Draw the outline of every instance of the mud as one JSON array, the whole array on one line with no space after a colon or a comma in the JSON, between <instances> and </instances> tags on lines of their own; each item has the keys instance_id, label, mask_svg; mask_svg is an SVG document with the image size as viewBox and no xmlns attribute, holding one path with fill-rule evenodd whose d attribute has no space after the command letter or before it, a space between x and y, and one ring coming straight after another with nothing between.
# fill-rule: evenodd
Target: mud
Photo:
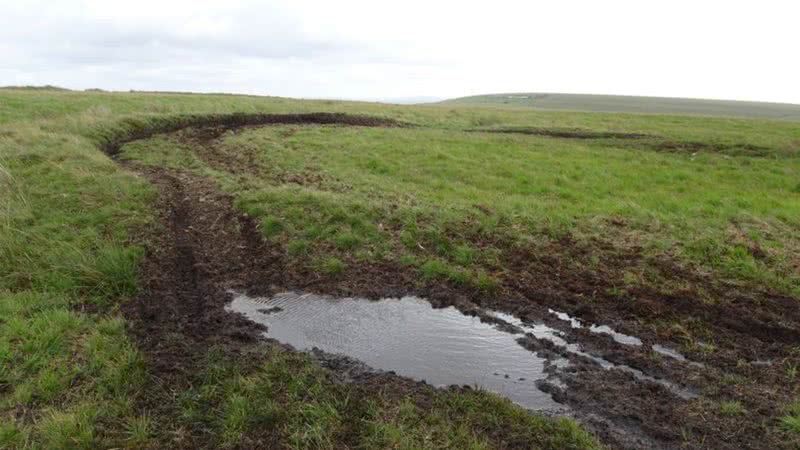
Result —
<instances>
[{"instance_id":1,"label":"mud","mask_svg":"<svg viewBox=\"0 0 800 450\"><path fill-rule=\"evenodd\" d=\"M260 352L263 329L241 316L224 311L232 288L253 296L269 296L287 290L372 299L413 295L427 298L435 307L454 306L467 314L479 316L490 309L514 316L525 326L542 324L559 331L561 339L575 350L639 372L609 368L522 329L525 346L551 362L544 369L554 376L538 384L612 448L792 448L792 441L777 428L783 405L798 394L798 385L787 377L788 368L800 364L800 357L794 349L800 340L800 311L796 298L725 283L665 258L646 261L639 249L618 248L606 242L579 244L567 238L535 248L503 247L500 288L490 294L447 283L418 285L419 274L405 265L352 263L342 276L327 276L287 262L282 245L265 243L254 220L234 209L232 198L220 192L213 182L187 173L120 162L151 181L159 190L160 227L147 232L147 251L143 272L144 290L123 308L132 334L156 378L172 389L186 384L201 367L210 345L234 355ZM321 362L350 381L364 382L406 395L420 389L419 382L390 373L372 372L350 360L320 355ZM685 289L667 294L646 286L627 287L623 296L612 292L623 283L626 271L643 263L664 278L681 281ZM114 155L124 141L199 125L217 127L258 125L253 120L227 119L221 123L206 119L129 132L103 146ZM591 323L641 340L641 346L616 342L611 334L591 332ZM723 416L718 405L725 401L740 401L747 413L741 416ZM578 328L552 314L549 309L567 314L582 324ZM679 351L685 360L654 350L655 344ZM265 123L298 123L298 115L287 119L271 116ZM682 398L669 385L697 394L695 398ZM463 235L481 247L480 238ZM589 265L589 259L600 254L599 262ZM377 120L376 126L392 125Z\"/></svg>"},{"instance_id":2,"label":"mud","mask_svg":"<svg viewBox=\"0 0 800 450\"><path fill-rule=\"evenodd\" d=\"M658 353L662 355L670 357L680 361L687 361L686 357L681 353L671 348L658 344L653 344L651 348L653 351Z\"/></svg>"},{"instance_id":3,"label":"mud","mask_svg":"<svg viewBox=\"0 0 800 450\"><path fill-rule=\"evenodd\" d=\"M601 334L605 334L611 336L614 341L621 344L637 346L642 345L642 341L637 337L628 335L617 331L607 325L590 324L588 328L590 332ZM549 309L548 311L557 317L561 320L569 322L572 328L580 329L585 327L581 322L565 313Z\"/></svg>"},{"instance_id":4,"label":"mud","mask_svg":"<svg viewBox=\"0 0 800 450\"><path fill-rule=\"evenodd\" d=\"M395 120L377 117L332 113L320 112L316 113L284 114L271 114L247 113L216 115L187 115L170 118L162 118L155 122L145 122L135 119L130 119L118 125L113 133L101 139L100 148L107 154L113 156L118 155L121 147L126 143L148 138L158 134L170 133L189 128L202 129L208 136L230 130L246 127L286 124L315 124L319 125L332 124L351 126L409 126Z\"/></svg>"},{"instance_id":5,"label":"mud","mask_svg":"<svg viewBox=\"0 0 800 450\"><path fill-rule=\"evenodd\" d=\"M579 129L563 129L549 128L521 127L519 128L502 128L480 129L471 129L466 131L475 132L499 133L524 134L559 138L578 139L641 139L653 136L647 134L614 132L602 132Z\"/></svg>"},{"instance_id":6,"label":"mud","mask_svg":"<svg viewBox=\"0 0 800 450\"><path fill-rule=\"evenodd\" d=\"M731 144L725 143L711 143L691 141L678 141L662 140L643 146L646 148L661 151L696 154L702 152L707 152L743 156L765 157L772 156L777 153L768 147L755 145L747 143L735 143Z\"/></svg>"},{"instance_id":7,"label":"mud","mask_svg":"<svg viewBox=\"0 0 800 450\"><path fill-rule=\"evenodd\" d=\"M515 335L483 322L479 318L466 315L452 307L435 309L425 300L414 297L373 301L354 298L340 298L287 292L268 298L253 298L237 294L227 309L266 327L265 336L304 351L317 349L329 354L342 354L366 363L369 367L426 382L436 387L459 386L477 386L502 395L528 409L556 411L565 409L552 400L550 395L538 389L537 382L548 377L544 370L546 360L535 356L517 344ZM264 307L281 309L279 313L265 314L258 311Z\"/></svg>"},{"instance_id":8,"label":"mud","mask_svg":"<svg viewBox=\"0 0 800 450\"><path fill-rule=\"evenodd\" d=\"M746 143L720 143L692 141L679 141L652 134L612 132L601 132L579 129L560 129L520 127L521 128L513 128L471 129L465 131L472 132L531 135L565 139L592 140L601 140L604 147L609 147L609 141L614 141L611 145L619 147L668 152L692 154L698 154L703 152L724 154L734 156L768 157L783 153L782 151L763 146Z\"/></svg>"}]
</instances>

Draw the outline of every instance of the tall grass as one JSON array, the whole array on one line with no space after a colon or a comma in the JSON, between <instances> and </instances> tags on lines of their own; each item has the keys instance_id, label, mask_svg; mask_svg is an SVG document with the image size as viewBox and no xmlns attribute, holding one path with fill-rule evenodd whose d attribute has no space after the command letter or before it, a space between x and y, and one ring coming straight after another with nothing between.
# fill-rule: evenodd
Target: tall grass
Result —
<instances>
[{"instance_id":1,"label":"tall grass","mask_svg":"<svg viewBox=\"0 0 800 450\"><path fill-rule=\"evenodd\" d=\"M134 400L145 383L143 360L126 335L124 322L112 314L88 315L80 312L82 304L90 303L105 306L99 310L113 311L120 300L135 293L141 249L126 242L133 227L150 219L141 215L152 192L147 186L118 170L92 143L80 137L45 130L33 123L0 128L0 369L0 448L98 448L125 442L120 431L100 424L120 422L135 414Z\"/></svg>"}]
</instances>

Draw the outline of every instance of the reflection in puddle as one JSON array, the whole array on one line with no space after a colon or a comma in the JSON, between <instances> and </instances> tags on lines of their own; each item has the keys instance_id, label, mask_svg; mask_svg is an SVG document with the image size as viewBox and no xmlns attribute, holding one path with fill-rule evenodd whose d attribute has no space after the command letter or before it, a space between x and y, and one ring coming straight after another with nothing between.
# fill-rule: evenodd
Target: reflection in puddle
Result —
<instances>
[{"instance_id":1,"label":"reflection in puddle","mask_svg":"<svg viewBox=\"0 0 800 450\"><path fill-rule=\"evenodd\" d=\"M560 320L570 322L572 328L582 328L582 325L580 321L563 312L556 311L552 309L548 309L549 312L554 315Z\"/></svg>"},{"instance_id":2,"label":"reflection in puddle","mask_svg":"<svg viewBox=\"0 0 800 450\"><path fill-rule=\"evenodd\" d=\"M623 364L617 364L595 355L582 351L578 344L568 343L563 339L560 331L542 324L535 324L527 325L517 318L507 314L494 311L488 313L494 317L516 327L525 333L530 334L539 339L547 340L563 348L569 353L589 359L604 369L616 369L631 373L636 379L662 385L679 397L685 399L696 398L697 394L676 384L666 380L652 377L639 370ZM583 327L576 319L572 318L564 313L560 313L550 310L551 313L555 314L562 320L568 320L573 322L573 328ZM641 340L632 336L622 335L632 340L639 341L637 345L641 345ZM670 350L668 348L659 346L660 348Z\"/></svg>"},{"instance_id":3,"label":"reflection in puddle","mask_svg":"<svg viewBox=\"0 0 800 450\"><path fill-rule=\"evenodd\" d=\"M241 313L251 320L267 326L266 336L302 350L319 349L329 353L342 354L355 358L374 368L390 371L438 386L457 385L477 386L502 395L529 409L549 410L564 409L536 387L536 381L548 377L544 372L545 360L520 346L514 334L499 330L496 326L481 322L478 318L465 315L454 308L435 309L426 301L413 297L375 301L349 298L338 299L307 294L285 293L267 299L238 295L226 309Z\"/></svg>"},{"instance_id":4,"label":"reflection in puddle","mask_svg":"<svg viewBox=\"0 0 800 450\"><path fill-rule=\"evenodd\" d=\"M560 331L543 324L525 324L523 321L516 317L508 314L496 311L487 311L487 314L518 329L520 331L527 334L531 334L538 339L545 339L559 346L566 347L569 345L561 336L561 332Z\"/></svg>"},{"instance_id":5,"label":"reflection in puddle","mask_svg":"<svg viewBox=\"0 0 800 450\"><path fill-rule=\"evenodd\" d=\"M494 311L484 311L506 327L482 322L479 318L466 315L452 307L435 310L428 301L414 297L373 301L351 298L341 298L286 292L271 298L253 298L237 294L226 310L241 313L250 319L267 327L266 336L304 351L316 348L328 353L345 355L357 359L374 368L425 381L435 386L462 385L477 386L504 396L527 408L537 410L553 410L564 409L551 396L537 388L537 383L545 380L552 385L558 381L544 371L548 361L525 348L518 343L519 332L550 342L571 354L585 358L607 370L615 369L631 373L636 379L659 384L683 399L697 397L694 393L666 380L657 379L629 366L617 364L582 350L578 344L567 342L562 332L544 324L528 324L511 315ZM591 326L594 332L610 334L630 345L641 345L640 339L618 333L607 327ZM654 350L681 361L681 354L663 346L653 346ZM567 358L555 358L550 364L560 371L568 368L570 364ZM568 315L550 310L561 319L570 321L576 329L584 326Z\"/></svg>"},{"instance_id":6,"label":"reflection in puddle","mask_svg":"<svg viewBox=\"0 0 800 450\"><path fill-rule=\"evenodd\" d=\"M686 357L682 354L674 349L657 344L652 344L652 350L662 355L670 357L679 361L686 361Z\"/></svg>"}]
</instances>

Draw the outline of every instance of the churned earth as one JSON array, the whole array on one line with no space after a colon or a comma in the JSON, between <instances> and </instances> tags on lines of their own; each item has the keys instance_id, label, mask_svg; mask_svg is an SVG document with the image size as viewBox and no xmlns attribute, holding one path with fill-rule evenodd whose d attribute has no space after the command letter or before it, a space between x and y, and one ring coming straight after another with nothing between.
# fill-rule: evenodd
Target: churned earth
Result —
<instances>
[{"instance_id":1,"label":"churned earth","mask_svg":"<svg viewBox=\"0 0 800 450\"><path fill-rule=\"evenodd\" d=\"M800 310L791 295L721 283L666 256L651 262L662 278L679 281L684 288L667 294L649 286L629 286L621 297L613 288L622 285L626 272L645 258L639 249L612 250L589 268L580 264L608 242L577 242L565 237L542 246L508 246L498 241L503 276L488 290L445 279L420 286L417 269L388 261L350 261L344 272L321 273L288 257L285 241L265 240L256 219L234 207L235 197L222 192L214 178L199 175L199 171L141 165L133 158L124 164L158 186L163 228L146 260L146 290L124 309L138 343L166 379L197 370L197 350L218 344L235 353L251 351L263 329L239 315L224 311L232 297L231 290L267 297L286 290L371 299L417 295L439 307L452 306L519 334L521 345L547 359L550 377L539 386L603 441L614 448L704 448L779 447L787 443L781 433L770 431L781 407L797 388L786 379L786 369L797 363L796 345L800 340ZM211 170L227 174L269 175L254 153L223 148L222 138L242 130L240 125L210 124L161 136L195 157ZM363 383L367 393L377 385L406 393L422 389L421 385L396 375L366 370L348 382ZM311 186L326 182L324 173L282 174L277 182ZM560 332L561 345L540 337L524 324L544 324ZM398 124L342 116L337 126L394 126ZM609 333L593 332L592 326L607 325L637 338L624 344ZM702 340L687 337L688 332L669 323L702 329ZM330 363L331 355L320 359L335 370L350 364ZM486 311L498 311L512 315L510 322Z\"/></svg>"},{"instance_id":2,"label":"churned earth","mask_svg":"<svg viewBox=\"0 0 800 450\"><path fill-rule=\"evenodd\" d=\"M0 382L0 448L796 448L800 443L800 311L800 128L796 123L744 119L467 108L447 105L407 106L235 96L0 89Z\"/></svg>"}]
</instances>

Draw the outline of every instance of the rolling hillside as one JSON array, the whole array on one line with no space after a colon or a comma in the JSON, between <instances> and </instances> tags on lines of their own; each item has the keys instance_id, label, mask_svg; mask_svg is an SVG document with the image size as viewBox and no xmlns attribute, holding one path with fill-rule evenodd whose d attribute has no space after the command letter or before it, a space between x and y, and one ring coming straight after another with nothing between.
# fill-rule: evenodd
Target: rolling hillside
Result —
<instances>
[{"instance_id":1,"label":"rolling hillside","mask_svg":"<svg viewBox=\"0 0 800 450\"><path fill-rule=\"evenodd\" d=\"M478 107L482 106L527 107L548 110L565 110L582 111L693 115L743 117L769 119L800 120L800 105L777 103L656 97L572 94L536 93L506 93L463 97L444 101L440 104Z\"/></svg>"}]
</instances>

